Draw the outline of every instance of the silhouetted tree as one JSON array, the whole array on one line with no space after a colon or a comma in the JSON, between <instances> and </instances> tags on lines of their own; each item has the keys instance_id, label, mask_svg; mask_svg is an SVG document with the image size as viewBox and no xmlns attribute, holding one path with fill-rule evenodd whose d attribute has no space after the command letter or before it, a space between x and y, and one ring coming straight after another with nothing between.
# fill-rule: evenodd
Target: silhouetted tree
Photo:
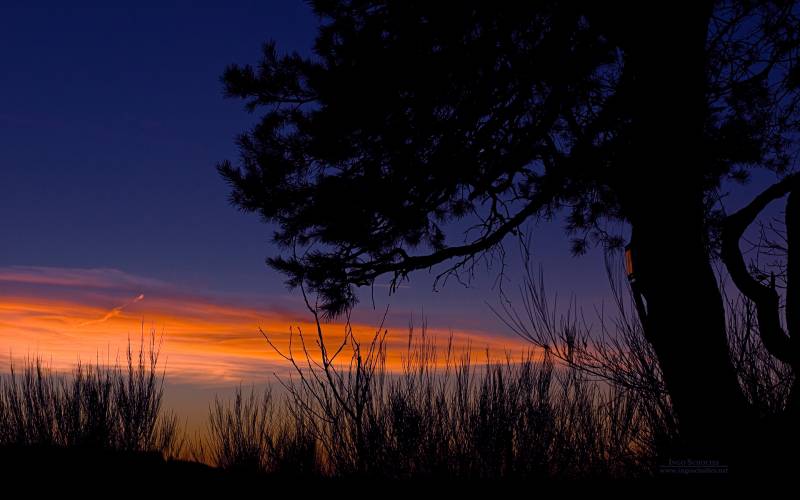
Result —
<instances>
[{"instance_id":1,"label":"silhouetted tree","mask_svg":"<svg viewBox=\"0 0 800 500\"><path fill-rule=\"evenodd\" d=\"M322 296L324 311L337 316L356 301L353 286L372 285L378 276L389 275L393 287L413 271L445 263L441 276L464 269L500 245L528 219L567 211L567 230L574 236L576 254L594 241L619 247L621 236L607 230L614 221L630 225L633 269L646 311L642 321L661 365L689 454L723 457L753 419L730 360L725 332L725 308L712 265L721 226L728 227L729 257L738 251L737 229L747 216L724 224L719 197L722 183L746 180L750 169L763 168L785 177L796 149L798 89L798 8L793 1L703 1L654 5L650 2L510 2L320 1L311 2L321 21L312 56L279 55L274 44L267 43L259 66L230 66L223 77L228 95L246 99L248 109L265 113L257 125L239 138L240 165L223 162L218 168L233 188L232 203L277 225L275 240L289 252L268 262L289 275L289 286L303 285ZM449 223L463 219L475 221L461 243L446 235ZM746 294L770 294L747 280L738 264L731 274ZM767 344L790 342L770 339L772 328L761 328ZM786 178L783 194L796 185L793 177Z\"/></svg>"}]
</instances>

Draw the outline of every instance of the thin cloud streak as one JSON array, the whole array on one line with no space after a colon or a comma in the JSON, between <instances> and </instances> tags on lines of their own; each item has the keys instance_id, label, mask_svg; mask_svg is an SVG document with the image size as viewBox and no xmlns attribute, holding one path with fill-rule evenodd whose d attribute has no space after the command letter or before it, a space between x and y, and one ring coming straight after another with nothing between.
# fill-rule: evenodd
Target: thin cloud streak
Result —
<instances>
[{"instance_id":1,"label":"thin cloud streak","mask_svg":"<svg viewBox=\"0 0 800 500\"><path fill-rule=\"evenodd\" d=\"M144 294L140 294L129 302L114 308L101 318L97 320L92 320L81 323L78 327L84 327L89 325L102 323L114 317L119 316L124 308L132 304L139 302L144 299Z\"/></svg>"},{"instance_id":2,"label":"thin cloud streak","mask_svg":"<svg viewBox=\"0 0 800 500\"><path fill-rule=\"evenodd\" d=\"M271 310L240 301L234 302L224 296L198 295L185 292L170 284L134 276L115 270L96 270L33 268L0 268L0 350L6 359L0 360L0 369L6 368L10 358L40 357L58 370L69 370L78 360L112 364L123 357L130 339L136 348L141 335L154 331L163 338L161 352L170 381L208 386L269 381L273 373L286 374L289 368L286 362L271 349L260 333L259 328L281 349L288 350L290 330L314 335L315 326L299 304L296 311L284 309ZM487 353L495 359L504 357L506 352L520 353L531 346L516 337L505 337L477 331L450 331L428 327L427 338L436 340L444 346L451 336L456 351L466 348ZM403 326L387 326L387 366L391 369L399 368L408 344L409 330L405 321ZM323 324L329 342L334 343L344 338L345 324ZM367 342L375 332L375 325L353 324L355 338ZM299 348L296 338L293 347Z\"/></svg>"}]
</instances>

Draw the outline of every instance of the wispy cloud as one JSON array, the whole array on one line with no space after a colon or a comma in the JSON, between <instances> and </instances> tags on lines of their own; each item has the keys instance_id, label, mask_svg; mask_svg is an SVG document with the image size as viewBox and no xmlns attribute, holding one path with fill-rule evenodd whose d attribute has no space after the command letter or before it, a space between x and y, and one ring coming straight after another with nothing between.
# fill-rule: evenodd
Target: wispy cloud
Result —
<instances>
[{"instance_id":1,"label":"wispy cloud","mask_svg":"<svg viewBox=\"0 0 800 500\"><path fill-rule=\"evenodd\" d=\"M86 269L74 268L25 266L11 266L7 267L0 267L0 284L18 284L64 286L94 288L104 289L126 287L169 287L168 283L158 280L132 275L119 270L106 268L92 268Z\"/></svg>"},{"instance_id":2,"label":"wispy cloud","mask_svg":"<svg viewBox=\"0 0 800 500\"><path fill-rule=\"evenodd\" d=\"M17 268L0 268L0 348L7 357L41 356L59 369L67 369L79 359L113 362L126 349L128 341L153 328L163 335L162 353L170 380L209 385L267 380L273 372L286 370L288 366L269 347L259 332L259 328L272 338L278 347L287 348L290 328L312 333L315 329L303 307L269 308L255 305L257 300L234 300L223 294L195 294L165 282L135 276L113 269ZM529 347L518 339L474 331L453 331L428 328L428 334L445 342L451 336L457 348L467 346L501 355L507 349L518 351ZM408 343L407 318L400 318L397 327L389 324L387 364L397 367ZM352 329L358 338L367 339L375 332L375 325L357 324ZM345 325L329 324L324 327L332 342L342 338Z\"/></svg>"},{"instance_id":3,"label":"wispy cloud","mask_svg":"<svg viewBox=\"0 0 800 500\"><path fill-rule=\"evenodd\" d=\"M84 327L90 325L96 324L103 323L107 321L112 318L119 316L124 308L128 307L129 305L137 303L144 299L144 294L140 294L132 300L126 303L119 306L113 308L100 319L86 321L79 324L78 327Z\"/></svg>"}]
</instances>

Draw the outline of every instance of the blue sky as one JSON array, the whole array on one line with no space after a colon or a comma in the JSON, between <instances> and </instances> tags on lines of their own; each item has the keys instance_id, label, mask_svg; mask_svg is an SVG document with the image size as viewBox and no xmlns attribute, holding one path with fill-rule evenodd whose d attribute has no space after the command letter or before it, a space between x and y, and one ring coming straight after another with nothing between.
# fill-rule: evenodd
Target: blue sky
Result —
<instances>
[{"instance_id":1,"label":"blue sky","mask_svg":"<svg viewBox=\"0 0 800 500\"><path fill-rule=\"evenodd\" d=\"M223 98L219 77L227 64L257 62L263 41L275 39L281 51L309 52L318 20L302 1L265 2L182 2L170 7L76 7L3 8L0 17L0 48L4 71L0 72L0 162L0 232L4 235L0 253L0 265L95 269L108 268L173 283L188 290L230 295L259 305L275 299L298 301L284 289L281 276L264 266L264 258L276 251L269 243L271 229L252 216L239 213L227 203L228 189L215 171L216 161L238 157L233 138L258 118L245 112L238 101ZM439 293L431 292L432 276L423 271L390 299L383 288L376 288L377 308L380 312L388 301L398 323L414 313L443 328L477 326L486 329L503 329L484 303L497 301L491 272L479 272L468 290L453 281ZM568 254L569 243L558 224L542 224L534 241L538 262L544 265L554 287L563 294L576 293L587 302L599 301L607 291L599 252L574 260ZM367 318L381 315L365 303L357 312ZM512 251L509 260L512 277L519 262Z\"/></svg>"}]
</instances>

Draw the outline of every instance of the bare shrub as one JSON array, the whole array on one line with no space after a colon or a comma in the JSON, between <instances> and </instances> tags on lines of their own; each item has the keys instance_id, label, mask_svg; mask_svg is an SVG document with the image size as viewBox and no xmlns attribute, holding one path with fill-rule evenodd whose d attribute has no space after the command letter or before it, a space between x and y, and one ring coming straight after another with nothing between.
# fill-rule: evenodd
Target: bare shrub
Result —
<instances>
[{"instance_id":1,"label":"bare shrub","mask_svg":"<svg viewBox=\"0 0 800 500\"><path fill-rule=\"evenodd\" d=\"M149 346L145 349L143 336L136 356L128 343L126 368L78 364L69 377L46 368L39 358L27 361L19 372L11 362L10 374L0 376L0 446L28 446L32 445L114 450L136 452L156 452L170 458L180 455L184 441L176 416L161 407L164 373L158 373L158 347L155 334L151 333Z\"/></svg>"},{"instance_id":2,"label":"bare shrub","mask_svg":"<svg viewBox=\"0 0 800 500\"><path fill-rule=\"evenodd\" d=\"M652 474L651 450L642 444L641 436L647 424L638 395L631 389L590 380L574 366L557 364L553 348L538 349L507 357L504 363L476 362L472 351L454 352L451 341L443 353L427 335L425 324L419 336L411 326L408 345L399 374L386 369L386 331L380 326L366 345L359 342L347 321L342 342L328 350L321 320L315 313L316 327L313 345L302 330L291 331L288 350L279 350L269 337L270 345L294 367L293 376L279 381L286 390L286 415L295 425L307 430L319 449L318 475L341 477L357 476L390 478L451 477L489 478L512 477L616 477Z\"/></svg>"},{"instance_id":3,"label":"bare shrub","mask_svg":"<svg viewBox=\"0 0 800 500\"><path fill-rule=\"evenodd\" d=\"M316 442L304 426L304 422L296 419L283 408L277 406L269 387L259 396L253 387L248 394L238 387L231 401L224 401L217 397L209 409L208 425L205 436L200 438L194 457L226 470L244 473L269 474L284 476L312 476L318 472Z\"/></svg>"}]
</instances>

